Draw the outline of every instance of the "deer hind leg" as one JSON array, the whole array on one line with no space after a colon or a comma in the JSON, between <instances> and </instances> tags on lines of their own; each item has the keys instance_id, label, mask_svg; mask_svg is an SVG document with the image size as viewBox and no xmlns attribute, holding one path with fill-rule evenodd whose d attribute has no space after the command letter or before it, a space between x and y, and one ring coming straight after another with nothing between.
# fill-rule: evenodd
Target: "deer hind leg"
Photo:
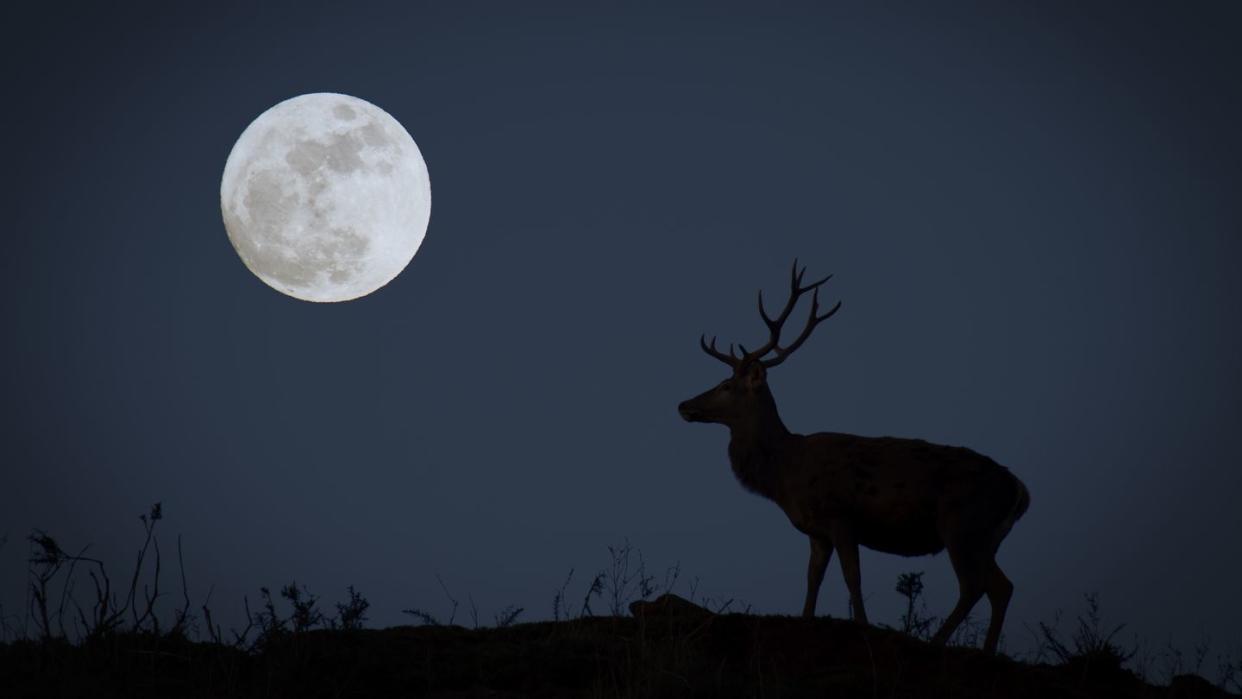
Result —
<instances>
[{"instance_id":1,"label":"deer hind leg","mask_svg":"<svg viewBox=\"0 0 1242 699\"><path fill-rule=\"evenodd\" d=\"M932 639L932 643L944 644L966 617L988 589L988 584L991 571L996 565L991 553L985 553L984 549L968 546L959 542L946 545L959 585L959 600Z\"/></svg>"},{"instance_id":2,"label":"deer hind leg","mask_svg":"<svg viewBox=\"0 0 1242 699\"><path fill-rule=\"evenodd\" d=\"M1012 595L1014 587L1012 583L1005 575L998 565L993 561L985 589L991 608L991 616L983 650L988 653L994 653L997 648L1008 604Z\"/></svg>"},{"instance_id":3,"label":"deer hind leg","mask_svg":"<svg viewBox=\"0 0 1242 699\"><path fill-rule=\"evenodd\" d=\"M819 591L824 577L825 571L832 554L833 547L831 542L811 537L810 541L811 549L807 578L807 592L802 617L810 618L814 616Z\"/></svg>"},{"instance_id":4,"label":"deer hind leg","mask_svg":"<svg viewBox=\"0 0 1242 699\"><path fill-rule=\"evenodd\" d=\"M863 624L868 624L861 591L861 578L859 552L857 542L849 528L844 526L833 527L832 538L832 543L837 551L846 585L849 591L851 610L854 620Z\"/></svg>"}]
</instances>

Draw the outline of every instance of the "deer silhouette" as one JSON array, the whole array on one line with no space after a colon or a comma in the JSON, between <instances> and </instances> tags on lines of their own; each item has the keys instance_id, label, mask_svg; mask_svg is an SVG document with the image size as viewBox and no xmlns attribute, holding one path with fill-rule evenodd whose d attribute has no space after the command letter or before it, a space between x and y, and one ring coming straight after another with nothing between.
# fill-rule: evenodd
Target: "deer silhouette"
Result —
<instances>
[{"instance_id":1,"label":"deer silhouette","mask_svg":"<svg viewBox=\"0 0 1242 699\"><path fill-rule=\"evenodd\" d=\"M795 259L789 299L778 316L769 318L759 291L759 312L769 331L769 341L751 353L739 344L740 357L731 343L727 355L700 336L702 350L732 368L731 376L707 391L678 405L686 421L725 424L732 433L728 451L733 473L745 488L778 504L796 528L811 539L804 616L813 617L824 572L834 550L838 554L855 621L868 623L862 598L858 546L908 557L947 551L959 584L959 600L931 641L943 644L985 593L992 612L983 650L995 651L1014 586L995 561L999 545L1029 506L1029 494L1023 483L1006 468L970 449L934 444L918 439L871 437L829 432L803 435L790 432L781 419L767 381L767 370L782 363L805 342L815 328L840 310L840 302L820 316L819 289L832 275L806 286ZM812 291L810 315L802 332L787 346L780 346L782 327L802 295Z\"/></svg>"}]
</instances>

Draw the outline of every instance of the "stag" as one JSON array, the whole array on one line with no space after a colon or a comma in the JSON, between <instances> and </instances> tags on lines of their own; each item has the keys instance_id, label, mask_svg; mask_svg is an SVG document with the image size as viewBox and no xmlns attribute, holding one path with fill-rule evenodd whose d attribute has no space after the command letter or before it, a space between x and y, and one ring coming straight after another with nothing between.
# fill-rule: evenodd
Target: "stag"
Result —
<instances>
[{"instance_id":1,"label":"stag","mask_svg":"<svg viewBox=\"0 0 1242 699\"><path fill-rule=\"evenodd\" d=\"M840 310L841 302L820 315L819 289L832 275L806 286L795 259L789 299L775 319L767 315L761 289L758 310L770 333L766 343L754 351L730 345L727 355L700 336L701 349L730 367L731 375L716 386L678 405L680 414L686 421L724 424L732 433L728 451L733 472L743 487L778 504L795 527L810 538L810 557L803 617L814 617L818 594L829 559L837 551L848 592L853 619L867 624L862 596L858 546L908 557L947 551L959 584L959 601L931 640L943 645L985 593L990 601L991 617L984 645L985 652L995 652L1013 585L996 562L997 548L1029 506L1029 494L1023 483L1006 468L970 449L934 444L918 439L861 436L830 432L803 435L790 432L783 423L767 381L767 370L781 364L807 340L815 328ZM801 333L788 345L780 345L783 326L801 297L811 292L810 315Z\"/></svg>"}]
</instances>

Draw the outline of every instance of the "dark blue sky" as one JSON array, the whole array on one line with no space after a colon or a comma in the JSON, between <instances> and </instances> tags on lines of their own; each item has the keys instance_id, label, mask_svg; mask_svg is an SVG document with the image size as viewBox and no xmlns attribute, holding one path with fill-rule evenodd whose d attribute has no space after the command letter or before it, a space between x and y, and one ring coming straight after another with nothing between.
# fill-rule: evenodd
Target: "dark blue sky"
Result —
<instances>
[{"instance_id":1,"label":"dark blue sky","mask_svg":"<svg viewBox=\"0 0 1242 699\"><path fill-rule=\"evenodd\" d=\"M332 600L352 583L371 599L373 624L402 623L402 607L445 608L435 575L490 614L511 603L543 618L567 569L596 570L625 536L659 568L678 561L702 594L743 599L767 614L799 611L808 546L775 506L743 491L728 469L724 428L682 423L674 407L724 376L697 347L700 331L751 344L764 335L753 294L781 294L792 257L835 277L825 291L845 305L770 381L791 430L889 434L969 446L1008 466L1028 484L1033 504L999 554L1017 588L1007 627L1011 647L1027 643L1024 627L1099 590L1105 614L1158 645L1210 636L1219 648L1238 647L1242 466L1237 451L1242 420L1242 129L1242 9L1238 4L1010 3L586 7L568 4L520 13L506 4L252 5L50 7L3 23L3 191L8 245L0 263L1 351L0 598L8 614L22 607L26 532L40 526L125 570L140 539L136 514L163 500L167 538L183 533L191 593L238 619L242 595L295 578ZM430 168L434 207L425 244L404 273L376 294L348 304L312 305L279 295L249 274L228 242L219 213L219 179L231 145L252 118L280 100L318 90L354 94L385 108L413 134ZM863 583L873 621L897 622L896 574L924 568L933 612L945 614L957 591L945 557L909 559L864 552ZM846 594L834 561L820 610L844 616Z\"/></svg>"}]
</instances>

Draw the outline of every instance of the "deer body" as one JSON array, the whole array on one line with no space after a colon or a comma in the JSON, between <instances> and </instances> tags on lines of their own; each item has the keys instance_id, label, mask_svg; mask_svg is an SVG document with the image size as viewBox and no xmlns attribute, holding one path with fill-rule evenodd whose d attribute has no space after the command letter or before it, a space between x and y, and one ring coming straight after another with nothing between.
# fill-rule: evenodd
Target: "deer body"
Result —
<instances>
[{"instance_id":1,"label":"deer body","mask_svg":"<svg viewBox=\"0 0 1242 699\"><path fill-rule=\"evenodd\" d=\"M829 537L833 520L846 519L851 521L858 544L874 550L905 556L937 554L945 549L940 520L956 516L963 503L983 501L991 491L1012 493L1004 502L1013 503L1017 496L1017 484L1008 470L986 457L964 448L942 446L915 439L873 438L834 433L821 433L808 436L792 435L785 459L767 464L779 474L775 480L779 485L771 497L784 511L794 526L807 535ZM1008 509L984 506L980 515L1003 519Z\"/></svg>"},{"instance_id":2,"label":"deer body","mask_svg":"<svg viewBox=\"0 0 1242 699\"><path fill-rule=\"evenodd\" d=\"M826 566L834 550L839 555L855 619L867 623L861 593L858 546L905 556L933 554L947 549L960 585L959 602L932 640L943 643L984 593L989 597L993 613L983 648L994 652L1013 587L995 562L996 549L1029 504L1029 495L1020 480L991 459L966 448L937 445L922 440L864 436L827 432L805 435L791 433L782 422L766 380L766 369L780 363L806 339L816 324L836 313L840 303L824 316L818 316L817 287L828 279L803 288L795 262L791 298L777 320L767 317L760 295L760 311L772 334L768 343L757 352L725 355L701 340L703 350L734 368L732 377L678 406L687 421L722 423L730 429L729 456L733 472L743 487L778 504L795 527L810 538L811 550L803 615L812 617ZM778 346L781 327L801 294L816 288L808 327L786 349ZM777 353L774 359L762 359L769 351Z\"/></svg>"}]
</instances>

